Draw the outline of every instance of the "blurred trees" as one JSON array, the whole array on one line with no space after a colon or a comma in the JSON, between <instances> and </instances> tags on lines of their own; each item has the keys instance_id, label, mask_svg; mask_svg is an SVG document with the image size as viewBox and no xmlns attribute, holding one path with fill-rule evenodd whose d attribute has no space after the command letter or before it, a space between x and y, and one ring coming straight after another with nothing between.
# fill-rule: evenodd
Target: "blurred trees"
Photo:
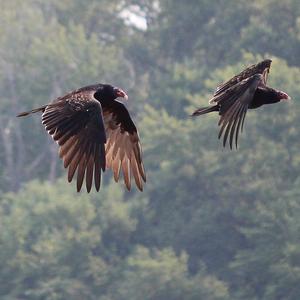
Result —
<instances>
[{"instance_id":1,"label":"blurred trees","mask_svg":"<svg viewBox=\"0 0 300 300\"><path fill-rule=\"evenodd\" d=\"M75 0L27 1L12 0L3 4L0 21L0 144L0 299L97 299L106 300L147 299L151 300L176 299L299 299L300 291L298 287L300 242L299 233L299 173L300 161L298 131L299 125L300 71L299 64L300 42L300 5L297 0L271 1L195 1L101 0L79 1ZM132 99L127 104L140 130L148 179L144 193L126 192L123 186L109 181L110 173L106 174L101 193L77 194L73 185L66 184L65 174L57 155L57 147L45 133L38 116L21 120L14 117L19 112L46 103L71 89L95 82L110 82L125 89ZM262 57L272 57L273 63L269 79L270 85L288 92L293 100L293 104L281 103L249 112L238 151L223 150L217 138L216 114L194 119L188 117L195 107L205 105L216 85ZM129 20L130 16L141 18L147 26L146 30Z\"/></svg>"},{"instance_id":2,"label":"blurred trees","mask_svg":"<svg viewBox=\"0 0 300 300\"><path fill-rule=\"evenodd\" d=\"M29 184L17 194L7 194L2 198L0 210L0 244L1 248L0 263L0 294L2 299L142 299L200 299L229 299L226 285L212 276L207 274L204 268L195 276L190 276L188 272L186 254L176 255L172 249L166 249L162 251L136 246L130 242L137 225L137 219L134 215L134 211L143 209L145 202L134 201L123 202L121 189L111 185L102 191L101 197L95 193L91 196L76 194L70 186L66 189L65 183L62 179L54 187L48 184L42 184L36 181Z\"/></svg>"}]
</instances>

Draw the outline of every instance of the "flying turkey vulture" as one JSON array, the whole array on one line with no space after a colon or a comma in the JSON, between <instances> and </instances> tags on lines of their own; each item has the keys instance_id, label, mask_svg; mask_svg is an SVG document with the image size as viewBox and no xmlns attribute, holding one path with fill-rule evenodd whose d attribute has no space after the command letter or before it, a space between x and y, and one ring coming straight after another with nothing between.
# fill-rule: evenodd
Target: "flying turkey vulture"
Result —
<instances>
[{"instance_id":1,"label":"flying turkey vulture","mask_svg":"<svg viewBox=\"0 0 300 300\"><path fill-rule=\"evenodd\" d=\"M112 168L116 183L119 179L120 171L122 168L125 185L129 191L131 187L131 173L133 176L137 186L142 192L143 184L146 180L144 168L142 161L142 152L138 133L135 125L132 120L126 107L120 102L115 99L119 97L129 99L124 91L120 89L107 84L96 84L77 89L63 96L58 98L51 103L27 112L20 113L18 117L26 116L32 113L42 112L42 123L47 131L58 144L60 148L59 155L63 160L65 168L68 168L68 181L71 182L77 169L77 191L80 192L84 179L86 175L86 190L90 192L94 176L95 189L99 192L101 179L101 169Z\"/></svg>"},{"instance_id":2,"label":"flying turkey vulture","mask_svg":"<svg viewBox=\"0 0 300 300\"><path fill-rule=\"evenodd\" d=\"M267 78L272 61L269 58L259 63L251 66L247 68L239 74L235 76L228 81L218 86L212 98L209 102L212 106L197 109L191 116L196 116L212 112L219 112L220 117L218 125L221 126L218 138L220 139L223 133L223 146L225 147L228 137L230 148L232 149L234 137L237 149L238 135L240 130L242 131L246 114L248 109L255 109L265 104L269 104L276 103L282 100L287 100L291 98L284 92L266 86Z\"/></svg>"}]
</instances>

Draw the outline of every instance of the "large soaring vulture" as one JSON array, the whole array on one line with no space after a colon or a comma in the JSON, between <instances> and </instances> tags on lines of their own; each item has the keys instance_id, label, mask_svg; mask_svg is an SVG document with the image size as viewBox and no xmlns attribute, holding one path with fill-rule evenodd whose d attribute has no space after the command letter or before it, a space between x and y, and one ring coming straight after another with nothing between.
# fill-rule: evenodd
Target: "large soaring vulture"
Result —
<instances>
[{"instance_id":1,"label":"large soaring vulture","mask_svg":"<svg viewBox=\"0 0 300 300\"><path fill-rule=\"evenodd\" d=\"M290 99L290 97L285 93L266 86L267 78L272 61L269 58L257 64L250 66L243 71L226 82L218 86L212 98L209 102L211 106L197 109L192 115L196 116L216 111L219 112L220 118L218 124L220 127L219 140L223 134L223 146L225 146L229 136L229 143L231 150L232 148L234 138L236 147L237 147L238 137L239 131L242 131L246 114L248 109L255 109L265 104L269 104L276 103L282 100Z\"/></svg>"},{"instance_id":2,"label":"large soaring vulture","mask_svg":"<svg viewBox=\"0 0 300 300\"><path fill-rule=\"evenodd\" d=\"M51 103L30 111L21 113L17 116L26 116L33 113L42 111L42 122L48 132L59 145L59 155L63 160L65 168L68 168L68 180L70 183L77 169L77 191L80 191L85 177L86 179L86 190L90 192L94 178L95 188L99 192L101 179L101 169L111 168L113 170L115 182L119 180L120 169L122 170L125 184L129 191L131 187L131 174L134 178L137 186L142 192L143 188L143 182L146 182L146 178L142 158L142 152L138 133L135 125L132 120L126 107L120 102L115 99L119 97L128 98L125 92L120 89L107 84L97 84L89 86L83 87L58 98Z\"/></svg>"}]
</instances>

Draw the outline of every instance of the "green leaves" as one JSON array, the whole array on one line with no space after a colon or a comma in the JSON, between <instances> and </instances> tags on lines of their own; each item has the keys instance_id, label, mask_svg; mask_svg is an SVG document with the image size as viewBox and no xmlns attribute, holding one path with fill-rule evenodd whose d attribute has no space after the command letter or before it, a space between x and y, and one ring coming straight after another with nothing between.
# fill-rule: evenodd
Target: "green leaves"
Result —
<instances>
[{"instance_id":1,"label":"green leaves","mask_svg":"<svg viewBox=\"0 0 300 300\"><path fill-rule=\"evenodd\" d=\"M246 298L255 294L264 299L279 299L284 294L285 299L296 299L299 294L299 290L295 286L299 273L298 259L299 257L299 207L298 196L295 195L298 189L298 184L297 183L288 191L279 191L276 196L279 197L271 202L266 200L264 203L258 202L254 208L244 217L246 221L241 229L248 242L248 246L240 250L231 264L231 268L238 281L236 282L237 286L247 282L248 288L239 296ZM249 282L249 278L255 279Z\"/></svg>"},{"instance_id":2,"label":"green leaves","mask_svg":"<svg viewBox=\"0 0 300 300\"><path fill-rule=\"evenodd\" d=\"M183 252L180 256L176 256L174 252L170 249L165 249L161 251L157 250L149 250L143 247L137 247L132 255L127 259L126 264L120 278L111 288L112 298L120 300L123 299L144 299L148 300L161 299L170 299L174 300L185 299L191 300L198 299L227 299L228 294L227 287L219 280L212 276L208 276L204 270L196 276L189 276L187 268L187 256Z\"/></svg>"},{"instance_id":3,"label":"green leaves","mask_svg":"<svg viewBox=\"0 0 300 300\"><path fill-rule=\"evenodd\" d=\"M13 0L3 2L0 21L0 168L0 299L93 299L107 300L144 299L148 300L249 299L299 299L299 171L300 163L298 130L299 124L300 71L299 66L299 5L297 0L229 1L151 1L128 0L124 1L32 0L25 1ZM26 119L15 119L16 113L47 103L70 90L93 82L107 82L123 88L129 95L128 106L138 127L143 147L147 182L143 193L125 191L123 184L109 181L113 174L105 171L101 193L77 194L73 185L67 183L62 165L58 158L56 146L45 133L38 116ZM269 56L273 61L269 79L270 86L287 92L293 99L288 103L283 102L248 112L238 151L223 149L217 138L217 113L193 119L189 116L195 108L206 105L216 86L249 65ZM127 10L145 17L147 31L141 31L123 18Z\"/></svg>"},{"instance_id":4,"label":"green leaves","mask_svg":"<svg viewBox=\"0 0 300 300\"><path fill-rule=\"evenodd\" d=\"M112 266L119 263L118 262L125 253L121 250L128 248L128 237L135 228L136 220L131 216L132 204L118 201L121 195L112 188L105 189L100 203L99 195L94 193L92 197L85 195L76 194L71 186L66 189L64 181L56 182L55 187L37 182L33 182L17 194L7 194L1 199L0 222L1 231L0 238L1 251L0 260L1 269L0 275L3 280L0 289L0 295L14 295L28 299L53 298L64 299L78 293L90 299L96 290L107 284L110 274L114 272ZM105 200L105 193L110 194L109 202ZM12 276L14 273L19 275Z\"/></svg>"}]
</instances>

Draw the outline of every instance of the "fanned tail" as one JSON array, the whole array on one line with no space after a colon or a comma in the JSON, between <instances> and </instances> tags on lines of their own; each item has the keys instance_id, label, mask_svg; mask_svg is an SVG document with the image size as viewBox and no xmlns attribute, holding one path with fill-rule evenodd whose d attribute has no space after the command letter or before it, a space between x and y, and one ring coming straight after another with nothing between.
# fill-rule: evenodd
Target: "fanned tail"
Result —
<instances>
[{"instance_id":1,"label":"fanned tail","mask_svg":"<svg viewBox=\"0 0 300 300\"><path fill-rule=\"evenodd\" d=\"M216 106L211 106L197 109L196 112L195 110L191 116L197 116L212 112L217 111L219 111L219 109L218 105L214 105Z\"/></svg>"}]
</instances>

